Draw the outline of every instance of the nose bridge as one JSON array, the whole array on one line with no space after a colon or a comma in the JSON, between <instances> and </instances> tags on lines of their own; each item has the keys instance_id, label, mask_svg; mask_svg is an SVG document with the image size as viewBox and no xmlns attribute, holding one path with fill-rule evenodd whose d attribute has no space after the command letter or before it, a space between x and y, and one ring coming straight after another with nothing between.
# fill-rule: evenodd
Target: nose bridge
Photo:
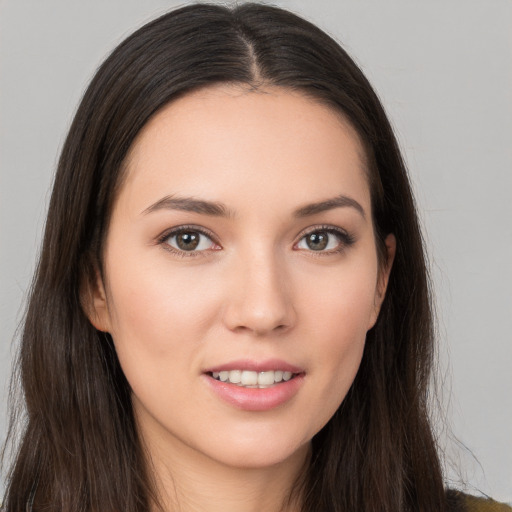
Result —
<instances>
[{"instance_id":1,"label":"nose bridge","mask_svg":"<svg viewBox=\"0 0 512 512\"><path fill-rule=\"evenodd\" d=\"M236 260L233 264L233 275L234 279L225 313L225 320L230 330L238 330L249 331L254 334L260 335L275 331L283 331L289 329L295 321L295 313L285 264L282 258L270 247L261 247L257 249L249 250L237 256Z\"/></svg>"}]
</instances>

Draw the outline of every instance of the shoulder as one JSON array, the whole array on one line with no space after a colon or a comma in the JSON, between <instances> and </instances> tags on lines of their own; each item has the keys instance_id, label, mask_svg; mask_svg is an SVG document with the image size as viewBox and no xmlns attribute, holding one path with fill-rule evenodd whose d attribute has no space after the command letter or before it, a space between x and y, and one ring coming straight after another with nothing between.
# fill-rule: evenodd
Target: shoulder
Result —
<instances>
[{"instance_id":1,"label":"shoulder","mask_svg":"<svg viewBox=\"0 0 512 512\"><path fill-rule=\"evenodd\" d=\"M465 503L467 512L512 512L512 507L505 504L499 503L491 499L487 499L466 495L464 498Z\"/></svg>"},{"instance_id":2,"label":"shoulder","mask_svg":"<svg viewBox=\"0 0 512 512\"><path fill-rule=\"evenodd\" d=\"M495 501L489 498L478 497L456 491L448 491L448 500L452 506L450 506L450 510L454 512L512 512L512 507Z\"/></svg>"}]
</instances>

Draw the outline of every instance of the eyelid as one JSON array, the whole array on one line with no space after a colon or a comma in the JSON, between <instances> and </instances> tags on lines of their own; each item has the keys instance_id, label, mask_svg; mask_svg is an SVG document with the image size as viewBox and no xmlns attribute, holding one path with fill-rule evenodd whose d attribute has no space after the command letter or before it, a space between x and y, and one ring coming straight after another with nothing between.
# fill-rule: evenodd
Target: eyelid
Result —
<instances>
[{"instance_id":1,"label":"eyelid","mask_svg":"<svg viewBox=\"0 0 512 512\"><path fill-rule=\"evenodd\" d=\"M176 248L165 242L171 237L187 231L196 232L210 239L212 243L220 247L215 235L209 230L201 226L193 225L180 225L166 230L156 238L156 244L161 245L165 250L182 257L189 257L204 256L212 250L190 251L184 251Z\"/></svg>"},{"instance_id":2,"label":"eyelid","mask_svg":"<svg viewBox=\"0 0 512 512\"><path fill-rule=\"evenodd\" d=\"M338 248L325 251L318 251L302 249L296 249L310 253L316 256L334 254L342 252L355 243L355 237L343 228L332 225L318 225L314 226L311 226L303 230L297 237L297 242L294 243L294 249L306 236L316 232L325 232L336 235L341 240Z\"/></svg>"}]
</instances>

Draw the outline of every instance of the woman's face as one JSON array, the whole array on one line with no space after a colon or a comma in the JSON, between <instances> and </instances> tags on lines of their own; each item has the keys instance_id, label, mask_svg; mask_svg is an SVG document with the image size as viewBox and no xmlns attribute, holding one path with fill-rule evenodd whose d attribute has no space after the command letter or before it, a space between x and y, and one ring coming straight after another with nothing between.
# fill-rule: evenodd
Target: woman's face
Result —
<instances>
[{"instance_id":1,"label":"woman's face","mask_svg":"<svg viewBox=\"0 0 512 512\"><path fill-rule=\"evenodd\" d=\"M262 467L285 461L307 451L311 438L326 424L345 397L360 365L366 334L376 320L387 282L387 268L379 274L364 153L353 129L335 112L297 93L275 87L252 93L238 87L218 86L187 95L162 109L141 131L126 161L126 178L115 203L104 252L104 282L97 283L91 320L99 329L111 332L121 365L132 390L135 415L145 441L156 456L215 461L238 467ZM393 237L387 237L388 250L393 253Z\"/></svg>"}]
</instances>

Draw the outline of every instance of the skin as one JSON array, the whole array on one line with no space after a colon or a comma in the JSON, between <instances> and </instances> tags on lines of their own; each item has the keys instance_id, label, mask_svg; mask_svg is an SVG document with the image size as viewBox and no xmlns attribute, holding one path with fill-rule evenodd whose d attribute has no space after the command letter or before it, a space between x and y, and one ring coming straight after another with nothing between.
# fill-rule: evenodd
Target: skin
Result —
<instances>
[{"instance_id":1,"label":"skin","mask_svg":"<svg viewBox=\"0 0 512 512\"><path fill-rule=\"evenodd\" d=\"M192 93L165 107L144 126L126 160L126 177L115 203L104 252L104 282L97 278L89 318L98 329L111 333L123 369L133 391L133 405L140 433L149 454L164 509L170 510L179 502L180 510L239 511L279 510L288 490L308 459L311 438L324 426L342 402L359 368L367 332L375 323L384 295L396 244L393 235L387 237L388 263L378 266L364 153L357 134L339 114L295 92L274 88L250 92L241 87L221 86ZM286 403L267 411L244 411L220 399L205 383L204 369L239 359L261 360L279 358L304 370L304 378L296 394ZM226 216L162 207L161 199L183 197L223 203ZM211 236L202 236L199 251L180 252L168 230L185 225L206 230ZM361 206L345 205L298 217L295 212L305 205L334 198L343 194ZM313 250L306 244L305 233L322 231L330 242L326 250ZM325 232L325 225L348 233L348 237Z\"/></svg>"}]
</instances>

